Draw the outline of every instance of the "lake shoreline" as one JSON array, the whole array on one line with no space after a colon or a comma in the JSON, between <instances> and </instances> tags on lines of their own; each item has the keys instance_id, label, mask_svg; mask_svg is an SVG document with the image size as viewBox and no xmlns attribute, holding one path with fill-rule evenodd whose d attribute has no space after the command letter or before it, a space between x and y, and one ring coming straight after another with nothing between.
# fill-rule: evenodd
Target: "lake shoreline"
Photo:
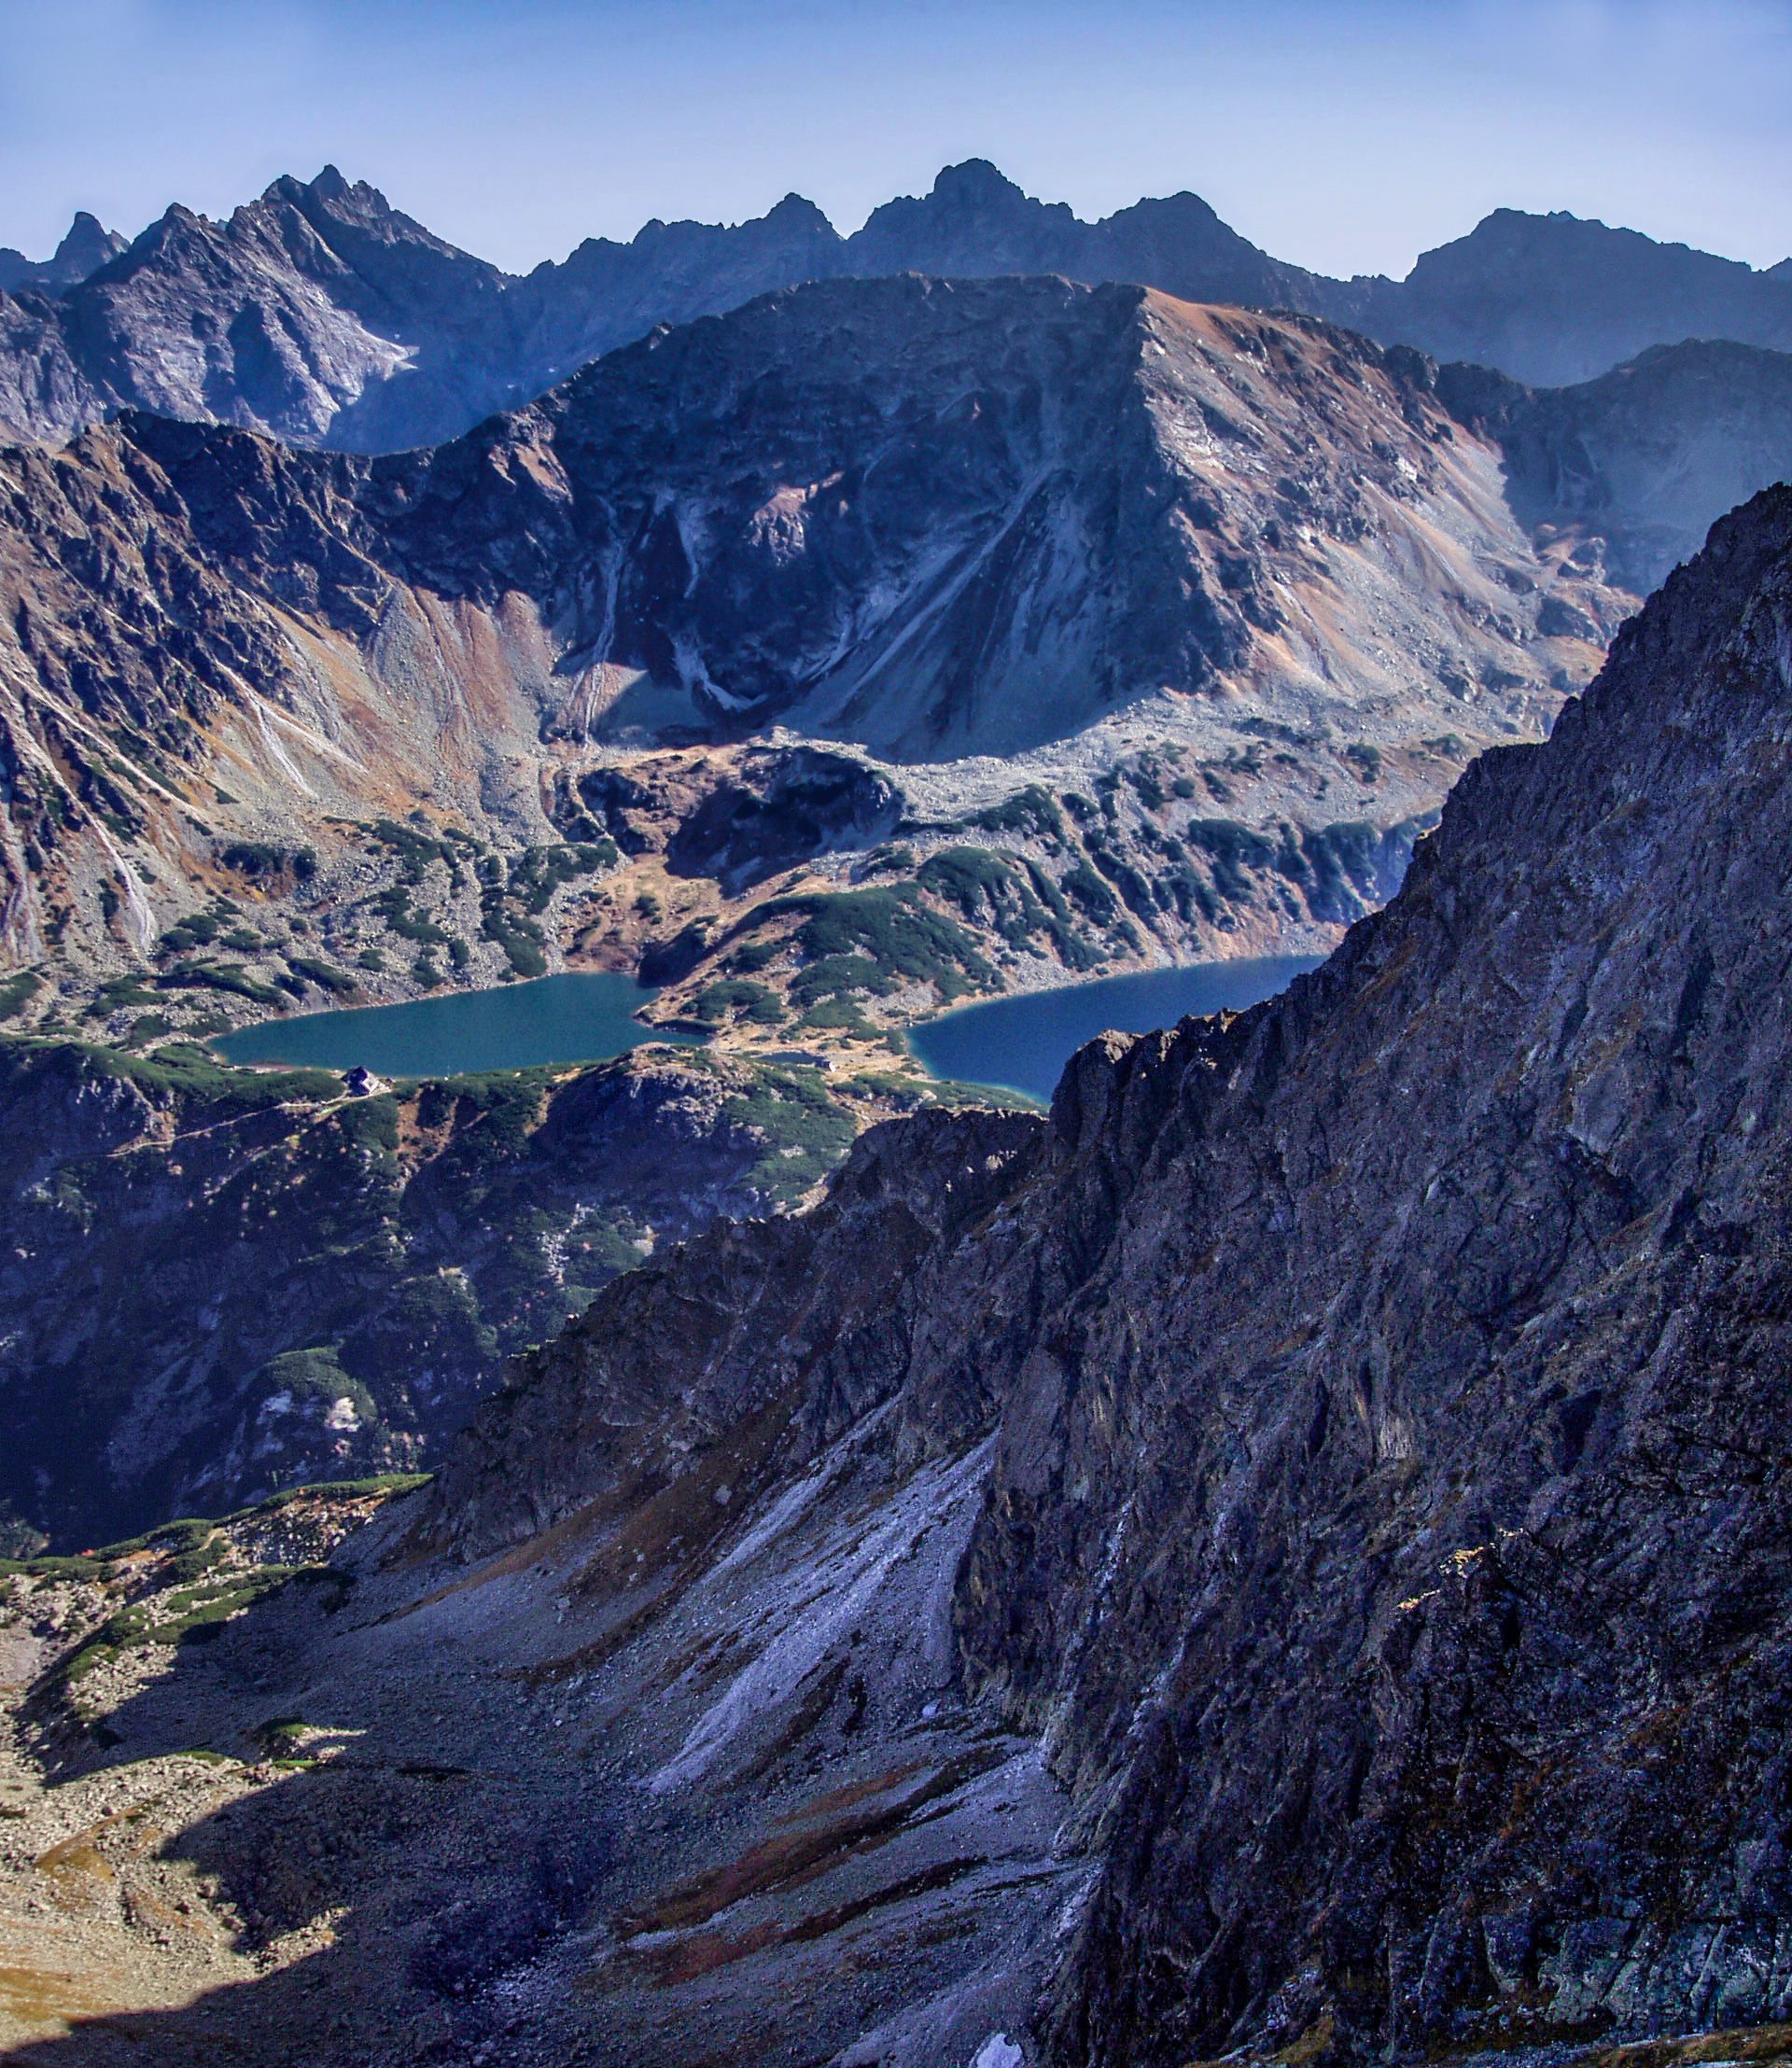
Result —
<instances>
[{"instance_id":1,"label":"lake shoreline","mask_svg":"<svg viewBox=\"0 0 1792 2068\"><path fill-rule=\"evenodd\" d=\"M907 1029L909 1052L931 1077L1048 1103L1063 1069L1076 1049L1109 1028L1141 1035L1189 1016L1247 1009L1280 992L1297 976L1322 966L1323 956L1283 956L1172 966L1036 991L1016 992L957 1008Z\"/></svg>"},{"instance_id":2,"label":"lake shoreline","mask_svg":"<svg viewBox=\"0 0 1792 2068\"><path fill-rule=\"evenodd\" d=\"M364 1069L384 1080L412 1080L602 1063L638 1046L720 1047L751 1058L758 1047L726 1041L727 1029L642 1017L660 992L621 971L567 971L522 983L443 993L419 999L287 1015L214 1037L207 1046L233 1068ZM1047 1105L1068 1057L1084 1042L1110 1027L1137 1035L1195 1014L1247 1009L1323 962L1323 955L1284 955L1159 967L1004 992L914 1021L900 1030L908 1060L931 1081ZM816 1059L824 1071L851 1067L856 1057L830 1051Z\"/></svg>"},{"instance_id":3,"label":"lake shoreline","mask_svg":"<svg viewBox=\"0 0 1792 2068\"><path fill-rule=\"evenodd\" d=\"M337 1009L263 1021L213 1038L208 1046L229 1065L247 1067L363 1069L383 1079L417 1079L608 1061L634 1047L656 1042L683 1048L702 1045L697 1035L644 1022L638 1014L659 993L616 972L562 972L534 980L381 1005Z\"/></svg>"}]
</instances>

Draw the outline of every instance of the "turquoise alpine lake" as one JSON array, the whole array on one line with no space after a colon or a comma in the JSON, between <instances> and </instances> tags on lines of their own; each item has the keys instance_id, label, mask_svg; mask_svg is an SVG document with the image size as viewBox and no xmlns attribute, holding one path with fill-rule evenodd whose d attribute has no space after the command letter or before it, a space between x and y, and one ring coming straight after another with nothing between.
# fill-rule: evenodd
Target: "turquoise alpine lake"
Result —
<instances>
[{"instance_id":1,"label":"turquoise alpine lake","mask_svg":"<svg viewBox=\"0 0 1792 2068\"><path fill-rule=\"evenodd\" d=\"M1067 1061L1080 1045L1108 1028L1139 1034L1170 1025L1186 1015L1243 1009L1279 993L1295 977L1319 966L1323 957L1297 957L1238 960L1146 971L1070 986L1016 994L952 1011L909 1029L910 1049L929 1072L939 1078L1016 1092L1048 1102Z\"/></svg>"},{"instance_id":2,"label":"turquoise alpine lake","mask_svg":"<svg viewBox=\"0 0 1792 2068\"><path fill-rule=\"evenodd\" d=\"M325 1012L259 1023L217 1039L210 1045L232 1064L273 1063L345 1069L358 1065L383 1077L422 1078L607 1059L646 1041L691 1043L695 1038L648 1027L634 1015L657 994L622 974L566 973L515 985L431 997L399 1004Z\"/></svg>"}]
</instances>

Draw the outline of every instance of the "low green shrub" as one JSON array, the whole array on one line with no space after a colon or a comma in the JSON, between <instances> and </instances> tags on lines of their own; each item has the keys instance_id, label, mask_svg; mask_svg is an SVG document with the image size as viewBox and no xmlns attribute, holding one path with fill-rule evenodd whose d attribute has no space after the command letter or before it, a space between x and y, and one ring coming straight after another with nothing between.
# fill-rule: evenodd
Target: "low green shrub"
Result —
<instances>
[{"instance_id":1,"label":"low green shrub","mask_svg":"<svg viewBox=\"0 0 1792 2068\"><path fill-rule=\"evenodd\" d=\"M1029 784L1013 796L974 815L970 823L985 831L1004 831L1053 841L1064 838L1063 816L1049 793L1037 784Z\"/></svg>"},{"instance_id":2,"label":"low green shrub","mask_svg":"<svg viewBox=\"0 0 1792 2068\"><path fill-rule=\"evenodd\" d=\"M356 979L347 972L317 958L288 953L285 958L288 967L295 974L333 996L352 995L357 988Z\"/></svg>"},{"instance_id":3,"label":"low green shrub","mask_svg":"<svg viewBox=\"0 0 1792 2068\"><path fill-rule=\"evenodd\" d=\"M756 1024L777 1025L785 1016L784 1007L777 992L767 985L746 979L721 979L706 985L697 995L693 1007L696 1017L707 1025L722 1025L739 1013Z\"/></svg>"},{"instance_id":4,"label":"low green shrub","mask_svg":"<svg viewBox=\"0 0 1792 2068\"><path fill-rule=\"evenodd\" d=\"M0 1021L13 1018L27 1005L41 986L42 980L34 970L21 970L0 980Z\"/></svg>"},{"instance_id":5,"label":"low green shrub","mask_svg":"<svg viewBox=\"0 0 1792 2068\"><path fill-rule=\"evenodd\" d=\"M770 901L752 916L756 923L794 915L803 920L795 938L805 963L817 963L834 957L862 957L876 966L881 976L932 983L945 1000L956 999L973 988L994 985L994 972L962 926L931 910L914 883L839 892L811 893Z\"/></svg>"},{"instance_id":6,"label":"low green shrub","mask_svg":"<svg viewBox=\"0 0 1792 2068\"><path fill-rule=\"evenodd\" d=\"M857 1129L852 1115L830 1096L820 1073L811 1069L760 1066L750 1091L723 1103L724 1117L760 1132L766 1146L749 1173L749 1182L774 1203L786 1203L800 1196L838 1164L853 1140Z\"/></svg>"}]
</instances>

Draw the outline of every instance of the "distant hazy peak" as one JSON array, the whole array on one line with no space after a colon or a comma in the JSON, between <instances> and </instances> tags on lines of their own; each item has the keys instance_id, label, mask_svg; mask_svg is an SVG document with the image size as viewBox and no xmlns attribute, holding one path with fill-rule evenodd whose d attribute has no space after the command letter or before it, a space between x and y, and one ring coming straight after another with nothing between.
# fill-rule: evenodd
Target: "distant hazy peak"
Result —
<instances>
[{"instance_id":1,"label":"distant hazy peak","mask_svg":"<svg viewBox=\"0 0 1792 2068\"><path fill-rule=\"evenodd\" d=\"M1407 280L1413 286L1426 271L1456 256L1472 253L1505 257L1551 252L1569 261L1592 256L1669 270L1687 265L1750 277L1771 277L1777 267L1759 276L1744 262L1708 253L1682 243L1659 241L1635 230L1557 210L1543 215L1502 207L1485 216L1468 234L1421 254Z\"/></svg>"},{"instance_id":2,"label":"distant hazy peak","mask_svg":"<svg viewBox=\"0 0 1792 2068\"><path fill-rule=\"evenodd\" d=\"M76 213L70 229L60 242L50 263L52 267L78 269L74 277L81 277L125 248L126 241L119 233L106 230L91 213L82 210Z\"/></svg>"},{"instance_id":3,"label":"distant hazy peak","mask_svg":"<svg viewBox=\"0 0 1792 2068\"><path fill-rule=\"evenodd\" d=\"M994 201L1020 201L1024 203L1030 199L1018 185L1009 179L988 160L974 158L944 168L937 174L931 193L933 197L943 199L962 199L984 203Z\"/></svg>"},{"instance_id":4,"label":"distant hazy peak","mask_svg":"<svg viewBox=\"0 0 1792 2068\"><path fill-rule=\"evenodd\" d=\"M1578 384L1653 345L1692 337L1725 338L1783 351L1792 346L1792 266L1757 272L1744 263L1560 211L1544 216L1499 208L1465 236L1421 254L1405 282L1368 282L1359 323L1377 336L1412 342L1440 359L1466 359L1499 368L1535 385Z\"/></svg>"},{"instance_id":5,"label":"distant hazy peak","mask_svg":"<svg viewBox=\"0 0 1792 2068\"><path fill-rule=\"evenodd\" d=\"M91 213L78 210L50 259L35 263L10 247L0 248L0 292L29 287L54 294L83 279L126 248L127 241L117 232L106 230Z\"/></svg>"},{"instance_id":6,"label":"distant hazy peak","mask_svg":"<svg viewBox=\"0 0 1792 2068\"><path fill-rule=\"evenodd\" d=\"M1082 228L1068 203L1048 203L1029 195L988 161L977 158L941 169L927 197L898 196L874 211L858 236L868 239L881 227L921 219L949 217L956 225L974 217L1041 220L1061 228Z\"/></svg>"},{"instance_id":7,"label":"distant hazy peak","mask_svg":"<svg viewBox=\"0 0 1792 2068\"><path fill-rule=\"evenodd\" d=\"M837 237L837 232L824 212L807 198L791 190L759 220L766 224L776 224L785 228L807 228Z\"/></svg>"}]
</instances>

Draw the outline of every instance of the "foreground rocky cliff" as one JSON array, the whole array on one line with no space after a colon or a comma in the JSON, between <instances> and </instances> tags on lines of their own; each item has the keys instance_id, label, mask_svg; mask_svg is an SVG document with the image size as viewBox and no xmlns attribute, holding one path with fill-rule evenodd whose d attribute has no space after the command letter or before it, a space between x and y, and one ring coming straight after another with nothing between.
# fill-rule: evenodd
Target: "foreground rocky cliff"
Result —
<instances>
[{"instance_id":1,"label":"foreground rocky cliff","mask_svg":"<svg viewBox=\"0 0 1792 2068\"><path fill-rule=\"evenodd\" d=\"M869 1315L820 1294L830 1213L814 1222L810 1257L707 1255L618 1289L448 1470L442 1518L469 1547L539 1527L607 1483L619 1449L573 1433L609 1418L623 1359L637 1388L660 1303L721 1305L721 1335L687 1364L674 1415L721 1428L790 1386L799 1451L889 1400L913 1460L999 1431L985 1501L952 1599L966 1688L1043 1740L1100 1871L1043 2002L1041 2040L1064 2061L1175 2061L1244 2041L1421 2049L1525 2031L1571 2033L1784 2015L1792 1982L1778 1773L1788 1545L1776 1488L1785 1288L1781 979L1792 620L1792 495L1778 491L1727 523L1636 623L1547 748L1494 754L1464 779L1395 904L1281 1000L1232 1022L1083 1053L1057 1094L1051 1142L1020 1151L968 1240L948 1225Z\"/></svg>"},{"instance_id":2,"label":"foreground rocky cliff","mask_svg":"<svg viewBox=\"0 0 1792 2068\"><path fill-rule=\"evenodd\" d=\"M149 2041L175 2059L231 2035L272 2059L462 2058L487 2045L517 2060L1176 2062L1200 2058L1408 2059L1728 2025L1723 2059L1772 2058L1792 1997L1792 1905L1784 1829L1788 1541L1781 1483L1787 1296L1784 857L1792 830L1792 491L1739 511L1651 603L1547 745L1486 756L1459 787L1398 897L1314 975L1250 1014L1084 1050L1044 1120L938 1113L871 1131L812 1214L720 1229L617 1281L485 1409L438 1480L335 1554L344 1608L271 1594L194 1657L106 1670L106 1699L70 1706L49 1671L22 1719L35 1757L65 1774L141 1772L195 1742L235 1763L231 1810L167 1835L265 1958L265 1978L155 2018L91 2023L30 2059L110 2060ZM253 1765L267 1717L296 1718L311 1765L286 1786ZM385 1827L361 1813L386 1773L412 1793Z\"/></svg>"},{"instance_id":3,"label":"foreground rocky cliff","mask_svg":"<svg viewBox=\"0 0 1792 2068\"><path fill-rule=\"evenodd\" d=\"M1099 1258L1017 1363L990 1494L958 1593L957 1620L971 1682L1042 1728L1108 1858L1047 2020L1058 2055L1113 2061L1306 2030L1409 2052L1505 2032L1782 2017L1789 1985L1779 1768L1789 1549L1775 1488L1785 1373L1783 893L1792 652L1792 496L1778 490L1729 521L1622 637L1601 681L1543 750L1491 756L1461 786L1394 908L1276 1007L1081 1067L1059 1096L1058 1129L1082 1144L1071 1189L1118 1209Z\"/></svg>"}]
</instances>

